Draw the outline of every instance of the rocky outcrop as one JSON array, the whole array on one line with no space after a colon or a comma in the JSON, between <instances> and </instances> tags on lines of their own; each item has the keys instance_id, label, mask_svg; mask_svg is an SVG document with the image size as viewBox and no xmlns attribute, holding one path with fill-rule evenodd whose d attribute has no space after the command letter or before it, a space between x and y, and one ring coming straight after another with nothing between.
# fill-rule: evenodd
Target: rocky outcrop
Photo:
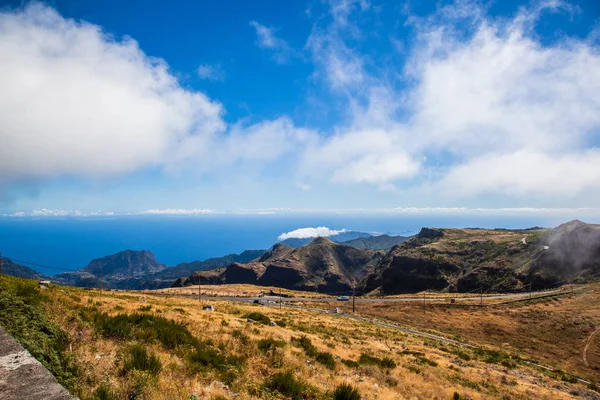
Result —
<instances>
[{"instance_id":1,"label":"rocky outcrop","mask_svg":"<svg viewBox=\"0 0 600 400\"><path fill-rule=\"evenodd\" d=\"M444 231L441 229L423 227L420 231L417 237L421 239L433 239L440 238L444 235Z\"/></svg>"},{"instance_id":2,"label":"rocky outcrop","mask_svg":"<svg viewBox=\"0 0 600 400\"><path fill-rule=\"evenodd\" d=\"M256 261L247 264L233 263L222 269L218 270L197 272L183 282L179 281L178 284L193 284L199 280L222 283L247 283L303 290L316 290L322 292L348 291L373 270L384 253L366 249L357 249L350 246L335 243L327 238L316 238L309 244L301 248L296 249L282 244L278 244Z\"/></svg>"}]
</instances>

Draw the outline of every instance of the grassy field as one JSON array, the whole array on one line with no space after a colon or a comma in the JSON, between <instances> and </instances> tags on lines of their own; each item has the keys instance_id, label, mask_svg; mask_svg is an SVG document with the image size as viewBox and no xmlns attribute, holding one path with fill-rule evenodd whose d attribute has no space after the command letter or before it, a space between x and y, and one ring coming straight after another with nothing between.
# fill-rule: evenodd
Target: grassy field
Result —
<instances>
[{"instance_id":1,"label":"grassy field","mask_svg":"<svg viewBox=\"0 0 600 400\"><path fill-rule=\"evenodd\" d=\"M417 303L360 303L357 310L360 314L393 321L420 330L435 332L471 343L490 345L500 348L505 351L577 374L588 379L597 379L600 374L600 348L598 335L593 337L587 352L588 366L583 362L583 350L591 334L600 327L600 284L594 284L568 295L485 307L466 307L427 303L425 306Z\"/></svg>"},{"instance_id":2,"label":"grassy field","mask_svg":"<svg viewBox=\"0 0 600 400\"><path fill-rule=\"evenodd\" d=\"M362 399L538 399L600 398L596 387L575 383L569 375L545 372L512 357L504 348L470 349L442 343L337 315L331 315L302 310L213 301L215 312L203 311L199 302L193 299L114 292L102 292L55 286L45 290L36 289L35 282L0 276L0 323L28 348L38 346L52 350L52 356L45 363L69 389L84 399L356 399L341 385L348 384L358 390ZM24 330L22 321L30 321Z\"/></svg>"},{"instance_id":3,"label":"grassy field","mask_svg":"<svg viewBox=\"0 0 600 400\"><path fill-rule=\"evenodd\" d=\"M272 290L275 292L294 297L317 298L330 298L331 296L317 292L299 291L286 289L282 289L275 287L260 286L248 284L226 284L222 285L201 285L201 295L208 296L239 297L254 297L262 293L268 294ZM192 286L173 288L168 288L149 291L144 291L144 293L153 294L153 293L166 294L172 294L198 296L198 285Z\"/></svg>"}]
</instances>

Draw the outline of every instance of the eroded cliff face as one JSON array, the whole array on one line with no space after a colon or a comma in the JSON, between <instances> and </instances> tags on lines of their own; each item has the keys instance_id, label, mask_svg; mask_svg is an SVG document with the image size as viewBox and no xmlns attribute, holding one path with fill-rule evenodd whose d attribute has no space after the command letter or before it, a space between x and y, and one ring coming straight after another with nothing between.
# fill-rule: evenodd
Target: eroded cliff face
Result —
<instances>
[{"instance_id":1,"label":"eroded cliff face","mask_svg":"<svg viewBox=\"0 0 600 400\"><path fill-rule=\"evenodd\" d=\"M322 292L332 292L349 290L370 273L383 256L384 252L367 249L359 249L346 245L335 243L325 238L316 238L309 244L300 248L293 248L280 244L275 245L272 250L264 254L259 260L246 264L233 263L219 271L203 271L191 276L189 280L177 284L193 284L198 279L221 283L248 283L266 286L275 286L293 289L306 290L316 290Z\"/></svg>"}]
</instances>

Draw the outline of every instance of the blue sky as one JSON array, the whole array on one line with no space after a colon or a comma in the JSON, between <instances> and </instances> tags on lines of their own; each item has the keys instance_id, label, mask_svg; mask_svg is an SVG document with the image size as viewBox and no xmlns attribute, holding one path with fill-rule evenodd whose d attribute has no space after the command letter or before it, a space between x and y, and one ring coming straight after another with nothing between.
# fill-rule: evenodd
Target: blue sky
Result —
<instances>
[{"instance_id":1,"label":"blue sky","mask_svg":"<svg viewBox=\"0 0 600 400\"><path fill-rule=\"evenodd\" d=\"M600 6L597 1L395 2L360 1L185 1L174 3L154 1L64 1L0 3L0 58L11 61L0 65L0 204L0 214L27 214L44 209L47 214L104 212L133 213L151 210L210 212L294 210L388 210L398 208L595 208L600 198Z\"/></svg>"}]
</instances>

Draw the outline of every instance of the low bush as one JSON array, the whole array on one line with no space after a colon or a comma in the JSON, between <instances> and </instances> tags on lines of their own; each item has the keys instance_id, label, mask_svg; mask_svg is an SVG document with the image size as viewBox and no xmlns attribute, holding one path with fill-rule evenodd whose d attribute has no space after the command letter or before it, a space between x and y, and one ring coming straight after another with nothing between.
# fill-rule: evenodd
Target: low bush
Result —
<instances>
[{"instance_id":1,"label":"low bush","mask_svg":"<svg viewBox=\"0 0 600 400\"><path fill-rule=\"evenodd\" d=\"M137 313L131 314L119 314L115 316L111 316L105 313L96 313L93 316L93 321L97 331L105 337L125 339L128 338L133 338L141 340L157 340L169 349L174 349L182 345L195 345L199 342L191 335L185 325L167 319L163 317Z\"/></svg>"},{"instance_id":2,"label":"low bush","mask_svg":"<svg viewBox=\"0 0 600 400\"><path fill-rule=\"evenodd\" d=\"M298 338L294 337L291 339L292 343L299 347L303 349L308 356L312 357L316 357L318 353L318 351L309 338L303 335L304 336L302 336Z\"/></svg>"},{"instance_id":3,"label":"low bush","mask_svg":"<svg viewBox=\"0 0 600 400\"><path fill-rule=\"evenodd\" d=\"M130 348L128 358L124 366L123 371L124 373L128 373L134 370L146 372L155 377L162 369L162 365L159 359L156 355L147 352L145 347L137 345Z\"/></svg>"},{"instance_id":4,"label":"low bush","mask_svg":"<svg viewBox=\"0 0 600 400\"><path fill-rule=\"evenodd\" d=\"M98 387L94 393L92 400L118 400L118 398L112 391L110 387L111 386L105 385L103 384Z\"/></svg>"},{"instance_id":5,"label":"low bush","mask_svg":"<svg viewBox=\"0 0 600 400\"><path fill-rule=\"evenodd\" d=\"M250 342L250 340L248 336L244 334L241 330L237 329L232 331L232 337L237 338L240 342L241 344L246 345Z\"/></svg>"},{"instance_id":6,"label":"low bush","mask_svg":"<svg viewBox=\"0 0 600 400\"><path fill-rule=\"evenodd\" d=\"M74 392L78 383L79 370L75 356L67 350L69 339L66 333L46 318L41 302L50 300L37 289L37 282L11 277L4 275L0 275L0 321L4 329L10 334L35 358L39 361L56 377L59 382Z\"/></svg>"},{"instance_id":7,"label":"low bush","mask_svg":"<svg viewBox=\"0 0 600 400\"><path fill-rule=\"evenodd\" d=\"M265 325L269 325L271 321L269 317L259 312L252 312L250 313L245 315L244 318L250 319Z\"/></svg>"},{"instance_id":8,"label":"low bush","mask_svg":"<svg viewBox=\"0 0 600 400\"><path fill-rule=\"evenodd\" d=\"M287 371L285 372L279 372L275 374L270 378L267 379L264 385L267 389L278 392L285 396L296 398L309 393L309 386L301 380L295 377L292 371Z\"/></svg>"},{"instance_id":9,"label":"low bush","mask_svg":"<svg viewBox=\"0 0 600 400\"><path fill-rule=\"evenodd\" d=\"M246 358L242 356L227 355L223 350L220 350L207 343L199 343L196 347L195 351L189 354L188 359L193 373L194 372L200 372L203 368L212 368L217 370L224 371L230 368L234 368L238 369L244 365L246 361Z\"/></svg>"},{"instance_id":10,"label":"low bush","mask_svg":"<svg viewBox=\"0 0 600 400\"><path fill-rule=\"evenodd\" d=\"M348 359L341 359L341 362L345 365L351 368L355 368L359 366L359 363L356 361Z\"/></svg>"},{"instance_id":11,"label":"low bush","mask_svg":"<svg viewBox=\"0 0 600 400\"><path fill-rule=\"evenodd\" d=\"M147 312L151 310L152 306L150 305L145 305L147 306L143 306L139 308L139 311L143 312Z\"/></svg>"},{"instance_id":12,"label":"low bush","mask_svg":"<svg viewBox=\"0 0 600 400\"><path fill-rule=\"evenodd\" d=\"M266 338L258 341L257 345L259 350L266 353L275 349L276 348L280 348L285 346L285 342L284 341L276 340L272 338Z\"/></svg>"},{"instance_id":13,"label":"low bush","mask_svg":"<svg viewBox=\"0 0 600 400\"><path fill-rule=\"evenodd\" d=\"M358 389L349 384L343 383L345 384L338 385L335 389L333 393L333 400L360 400L361 398L360 394Z\"/></svg>"},{"instance_id":14,"label":"low bush","mask_svg":"<svg viewBox=\"0 0 600 400\"><path fill-rule=\"evenodd\" d=\"M374 365L378 366L382 368L392 369L396 367L396 363L392 359L388 357L384 357L383 359L363 353L362 353L359 359L358 363L362 365Z\"/></svg>"},{"instance_id":15,"label":"low bush","mask_svg":"<svg viewBox=\"0 0 600 400\"><path fill-rule=\"evenodd\" d=\"M331 353L327 352L320 352L316 355L315 360L329 369L335 369L335 365L336 365L335 361Z\"/></svg>"}]
</instances>

